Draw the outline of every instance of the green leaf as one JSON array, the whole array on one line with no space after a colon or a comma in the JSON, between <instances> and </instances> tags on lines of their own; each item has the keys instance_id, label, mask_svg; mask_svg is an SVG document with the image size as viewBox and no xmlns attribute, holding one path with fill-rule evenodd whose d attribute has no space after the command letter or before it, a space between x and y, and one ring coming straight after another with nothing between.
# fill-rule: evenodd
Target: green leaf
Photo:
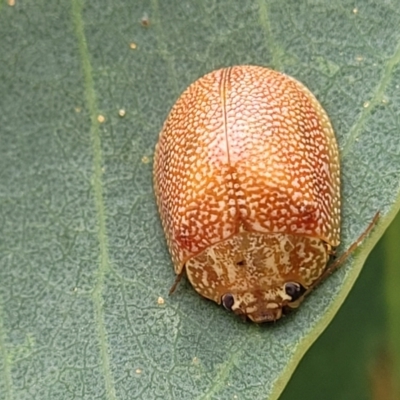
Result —
<instances>
[{"instance_id":1,"label":"green leaf","mask_svg":"<svg viewBox=\"0 0 400 400\"><path fill-rule=\"evenodd\" d=\"M126 1L21 1L10 7L4 0L0 5L0 399L149 399L156 398L199 399L277 399L302 356L332 319L357 277L368 253L400 207L400 137L399 133L400 27L400 2L363 1L356 10L352 1L293 0L281 1ZM296 313L273 325L257 325L241 321L214 304L199 297L185 280L171 298L167 295L175 277L158 218L152 188L152 155L158 134L171 106L185 87L201 75L216 68L236 64L258 64L281 70L300 80L316 94L330 116L338 137L342 160L343 233L340 254L361 234L378 209L383 214L378 227L344 266L313 293ZM140 22L148 17L149 25Z\"/></svg>"}]
</instances>

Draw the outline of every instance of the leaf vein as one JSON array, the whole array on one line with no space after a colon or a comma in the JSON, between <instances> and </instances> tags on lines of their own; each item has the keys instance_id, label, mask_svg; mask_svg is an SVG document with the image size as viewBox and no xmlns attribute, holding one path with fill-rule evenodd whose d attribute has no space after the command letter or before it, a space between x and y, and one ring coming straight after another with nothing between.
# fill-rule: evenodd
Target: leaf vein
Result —
<instances>
[{"instance_id":1,"label":"leaf vein","mask_svg":"<svg viewBox=\"0 0 400 400\"><path fill-rule=\"evenodd\" d=\"M371 99L370 98L368 107L364 107L357 121L350 130L347 140L343 147L341 151L342 159L346 157L349 153L353 145L357 140L361 132L362 128L368 119L371 114L372 110L381 102L384 94L391 80L392 74L393 69L400 63L400 42L399 42L395 51L391 58L390 57L388 61L384 70L383 76L376 87Z\"/></svg>"},{"instance_id":2,"label":"leaf vein","mask_svg":"<svg viewBox=\"0 0 400 400\"><path fill-rule=\"evenodd\" d=\"M1 374L4 380L5 393L5 400L11 400L14 398L13 393L13 386L11 370L10 361L10 355L8 354L6 346L5 333L3 322L3 312L2 303L0 300L0 351L1 357L3 361L3 370Z\"/></svg>"},{"instance_id":3,"label":"leaf vein","mask_svg":"<svg viewBox=\"0 0 400 400\"><path fill-rule=\"evenodd\" d=\"M97 120L98 112L97 102L88 47L84 30L84 25L82 15L82 11L83 5L81 0L72 0L72 17L75 29L75 34L77 39L81 61L84 78L84 88L86 104L89 111L91 122L90 134L91 138L93 157L93 167L92 184L94 193L95 205L98 222L98 229L97 233L100 252L100 258L96 284L92 293L92 300L94 307L94 315L99 343L100 349L101 366L104 377L106 394L107 398L113 400L117 399L115 388L114 380L112 375L104 316L104 311L103 292L105 276L110 267L106 226L106 216L102 184L102 156L99 123Z\"/></svg>"},{"instance_id":4,"label":"leaf vein","mask_svg":"<svg viewBox=\"0 0 400 400\"><path fill-rule=\"evenodd\" d=\"M270 22L266 2L263 0L259 0L259 15L260 23L264 30L266 34L267 42L269 43L269 47L272 55L272 67L280 72L282 69L280 58L280 53L275 42L274 41Z\"/></svg>"}]
</instances>

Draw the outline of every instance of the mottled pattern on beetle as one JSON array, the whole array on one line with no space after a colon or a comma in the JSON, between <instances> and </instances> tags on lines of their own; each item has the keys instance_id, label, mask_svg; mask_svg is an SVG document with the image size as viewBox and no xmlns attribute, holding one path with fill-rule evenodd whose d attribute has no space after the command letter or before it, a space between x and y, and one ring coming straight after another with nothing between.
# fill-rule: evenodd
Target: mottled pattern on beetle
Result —
<instances>
[{"instance_id":1,"label":"mottled pattern on beetle","mask_svg":"<svg viewBox=\"0 0 400 400\"><path fill-rule=\"evenodd\" d=\"M239 229L255 232L299 234L321 239L335 248L339 243L340 207L340 188L338 150L332 129L326 114L314 97L302 84L280 73L260 67L240 66L212 72L192 84L177 101L164 125L156 150L154 168L155 188L159 209L176 272L180 273L185 262L211 245L235 235Z\"/></svg>"},{"instance_id":2,"label":"mottled pattern on beetle","mask_svg":"<svg viewBox=\"0 0 400 400\"><path fill-rule=\"evenodd\" d=\"M338 153L336 142L328 117L314 97L305 87L296 81L276 72L258 75L232 67L227 73L226 128L230 162L235 169L236 198L241 217L246 230L256 232L281 232L303 234L318 237L335 246L339 244L340 207L340 183Z\"/></svg>"},{"instance_id":3,"label":"mottled pattern on beetle","mask_svg":"<svg viewBox=\"0 0 400 400\"><path fill-rule=\"evenodd\" d=\"M325 268L329 257L326 244L320 239L287 234L267 234L242 232L233 237L208 248L198 255L187 261L186 266L187 275L195 290L203 296L220 304L222 296L226 293L232 293L239 304L242 300L242 307L268 307L268 304L277 304L281 307L283 301L291 299L284 293L284 284L291 281L298 282L307 288L321 275Z\"/></svg>"},{"instance_id":4,"label":"mottled pattern on beetle","mask_svg":"<svg viewBox=\"0 0 400 400\"><path fill-rule=\"evenodd\" d=\"M206 75L198 84L190 86L182 95L171 111L160 135L160 139L156 149L154 171L156 195L164 227L177 274L181 271L185 260L212 244L229 237L235 233L237 217L236 202L231 176L226 139L223 108L221 104L221 91L223 86L221 80Z\"/></svg>"}]
</instances>

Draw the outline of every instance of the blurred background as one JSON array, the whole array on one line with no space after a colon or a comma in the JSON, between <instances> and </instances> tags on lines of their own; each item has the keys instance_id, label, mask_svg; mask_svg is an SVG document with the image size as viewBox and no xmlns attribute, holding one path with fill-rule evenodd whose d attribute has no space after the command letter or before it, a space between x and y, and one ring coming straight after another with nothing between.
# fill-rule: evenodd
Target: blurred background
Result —
<instances>
[{"instance_id":1,"label":"blurred background","mask_svg":"<svg viewBox=\"0 0 400 400\"><path fill-rule=\"evenodd\" d=\"M280 399L285 400L305 399L310 400L320 400L323 393L323 400L400 400L399 390L400 372L400 213L369 256L357 281L342 307L330 325L305 355Z\"/></svg>"}]
</instances>

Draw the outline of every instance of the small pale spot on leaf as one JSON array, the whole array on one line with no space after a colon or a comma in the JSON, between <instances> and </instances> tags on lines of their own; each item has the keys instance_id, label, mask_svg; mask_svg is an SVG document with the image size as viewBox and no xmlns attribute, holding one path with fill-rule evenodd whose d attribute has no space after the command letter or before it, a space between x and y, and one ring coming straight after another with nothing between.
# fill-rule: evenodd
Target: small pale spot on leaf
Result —
<instances>
[{"instance_id":1,"label":"small pale spot on leaf","mask_svg":"<svg viewBox=\"0 0 400 400\"><path fill-rule=\"evenodd\" d=\"M146 28L150 26L150 20L147 14L148 13L144 13L140 21L141 25Z\"/></svg>"},{"instance_id":2,"label":"small pale spot on leaf","mask_svg":"<svg viewBox=\"0 0 400 400\"><path fill-rule=\"evenodd\" d=\"M198 357L194 357L192 361L193 364L195 365L199 365L200 363L200 361Z\"/></svg>"}]
</instances>

